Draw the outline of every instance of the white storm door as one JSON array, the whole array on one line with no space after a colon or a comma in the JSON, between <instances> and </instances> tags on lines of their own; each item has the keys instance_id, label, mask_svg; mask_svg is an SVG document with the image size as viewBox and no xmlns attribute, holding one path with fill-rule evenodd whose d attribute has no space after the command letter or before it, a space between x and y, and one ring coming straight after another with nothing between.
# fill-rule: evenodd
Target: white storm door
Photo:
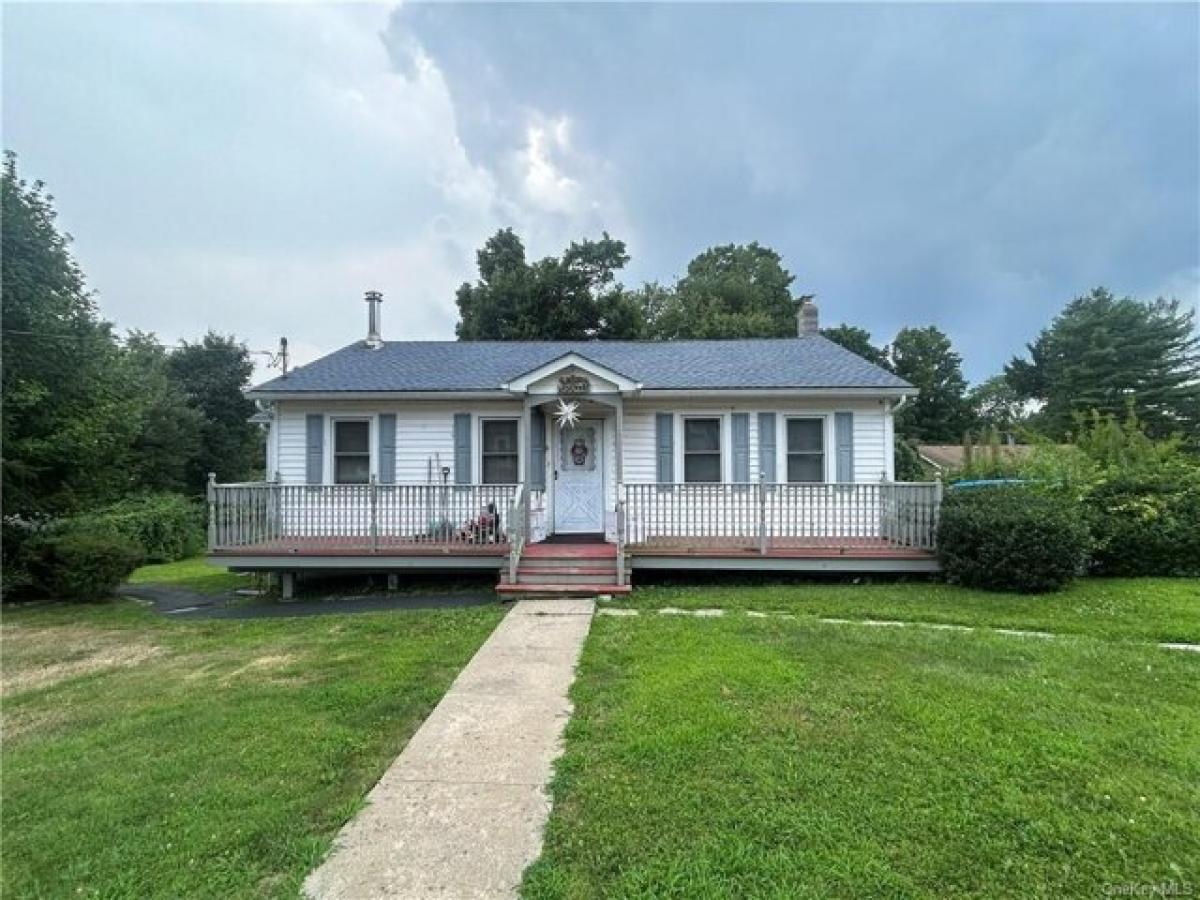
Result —
<instances>
[{"instance_id":1,"label":"white storm door","mask_svg":"<svg viewBox=\"0 0 1200 900\"><path fill-rule=\"evenodd\" d=\"M604 531L604 501L603 420L579 420L575 425L565 428L555 428L554 475L554 530L558 533L598 533Z\"/></svg>"}]
</instances>

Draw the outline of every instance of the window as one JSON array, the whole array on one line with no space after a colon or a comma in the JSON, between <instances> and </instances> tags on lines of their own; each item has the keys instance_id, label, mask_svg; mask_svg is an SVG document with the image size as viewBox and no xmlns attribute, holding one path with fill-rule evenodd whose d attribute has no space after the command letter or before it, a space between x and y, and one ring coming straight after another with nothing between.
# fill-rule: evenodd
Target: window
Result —
<instances>
[{"instance_id":1,"label":"window","mask_svg":"<svg viewBox=\"0 0 1200 900\"><path fill-rule=\"evenodd\" d=\"M721 481L721 420L717 418L684 419L684 482L706 482L715 483Z\"/></svg>"},{"instance_id":2,"label":"window","mask_svg":"<svg viewBox=\"0 0 1200 900\"><path fill-rule=\"evenodd\" d=\"M518 448L518 420L484 420L481 424L482 436L481 461L482 484L515 484L519 481Z\"/></svg>"},{"instance_id":3,"label":"window","mask_svg":"<svg viewBox=\"0 0 1200 900\"><path fill-rule=\"evenodd\" d=\"M788 419L787 424L787 482L821 482L825 481L824 442L824 420L820 418Z\"/></svg>"},{"instance_id":4,"label":"window","mask_svg":"<svg viewBox=\"0 0 1200 900\"><path fill-rule=\"evenodd\" d=\"M334 421L334 484L365 484L369 482L370 470L370 422L361 420L355 421Z\"/></svg>"}]
</instances>

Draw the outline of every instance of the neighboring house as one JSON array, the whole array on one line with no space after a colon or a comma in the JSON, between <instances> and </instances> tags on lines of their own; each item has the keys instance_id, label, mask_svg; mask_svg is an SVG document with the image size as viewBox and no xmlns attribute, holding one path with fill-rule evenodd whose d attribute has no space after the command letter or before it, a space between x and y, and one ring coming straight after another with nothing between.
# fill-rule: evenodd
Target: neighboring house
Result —
<instances>
[{"instance_id":1,"label":"neighboring house","mask_svg":"<svg viewBox=\"0 0 1200 900\"><path fill-rule=\"evenodd\" d=\"M266 415L268 484L210 486L210 551L213 561L236 568L280 571L289 592L293 573L308 568L397 573L409 569L489 568L502 570L501 592L624 591L636 568L930 570L939 486L893 483L893 412L915 388L818 334L815 305L801 308L796 338L665 342L384 342L378 336L378 295L370 295L369 337L251 390Z\"/></svg>"},{"instance_id":2,"label":"neighboring house","mask_svg":"<svg viewBox=\"0 0 1200 900\"><path fill-rule=\"evenodd\" d=\"M967 446L960 445L917 445L918 455L923 462L932 468L939 477L957 472L964 467L967 459ZM995 447L986 446L973 446L972 451L975 459L981 461L989 459L991 454L996 453L1004 461L1021 461L1030 457L1035 449L1032 445L1010 444L1001 444Z\"/></svg>"}]
</instances>

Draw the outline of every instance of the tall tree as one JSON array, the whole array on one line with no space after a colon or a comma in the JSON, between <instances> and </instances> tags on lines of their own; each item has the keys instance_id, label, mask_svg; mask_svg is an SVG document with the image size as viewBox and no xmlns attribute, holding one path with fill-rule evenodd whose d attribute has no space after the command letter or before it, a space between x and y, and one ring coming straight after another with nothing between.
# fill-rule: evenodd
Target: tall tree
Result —
<instances>
[{"instance_id":1,"label":"tall tree","mask_svg":"<svg viewBox=\"0 0 1200 900\"><path fill-rule=\"evenodd\" d=\"M134 406L137 426L128 454L127 473L130 490L194 492L201 486L196 482L197 458L202 448L206 420L202 411L189 403L182 387L173 376L169 364L169 354L154 334L134 330L128 334L120 361Z\"/></svg>"},{"instance_id":2,"label":"tall tree","mask_svg":"<svg viewBox=\"0 0 1200 900\"><path fill-rule=\"evenodd\" d=\"M745 245L722 245L705 250L689 263L686 275L679 280L674 289L648 317L648 336L662 339L685 338L795 337L797 302L790 293L794 276L785 269L778 253L757 243Z\"/></svg>"},{"instance_id":3,"label":"tall tree","mask_svg":"<svg viewBox=\"0 0 1200 900\"><path fill-rule=\"evenodd\" d=\"M100 319L93 296L69 248L71 237L58 229L53 201L41 182L28 183L19 177L15 155L6 153L2 176L2 388L3 488L5 513L21 515L68 512L119 495L124 484L123 455L135 427L118 362L120 353L109 324Z\"/></svg>"},{"instance_id":4,"label":"tall tree","mask_svg":"<svg viewBox=\"0 0 1200 900\"><path fill-rule=\"evenodd\" d=\"M253 366L247 348L234 337L210 332L198 343L186 343L167 357L167 372L191 405L203 415L199 446L187 469L187 483L197 492L211 471L222 481L245 481L261 464L261 432L247 420L256 412L255 404L246 398L244 391L253 373Z\"/></svg>"},{"instance_id":5,"label":"tall tree","mask_svg":"<svg viewBox=\"0 0 1200 900\"><path fill-rule=\"evenodd\" d=\"M958 443L971 424L970 409L965 396L966 383L961 370L961 356L954 351L948 337L935 326L922 328L903 328L897 335L891 347L893 371L919 389L919 395L911 399L899 410L896 429L903 435L920 441Z\"/></svg>"},{"instance_id":6,"label":"tall tree","mask_svg":"<svg viewBox=\"0 0 1200 900\"><path fill-rule=\"evenodd\" d=\"M496 232L477 253L478 279L474 285L465 282L457 291L456 299L461 317L456 330L459 340L577 339L635 337L642 331L642 314L633 297L616 282L616 274L629 260L624 243L605 234L600 240L571 243L561 257L551 257L529 264L520 238L509 228Z\"/></svg>"},{"instance_id":7,"label":"tall tree","mask_svg":"<svg viewBox=\"0 0 1200 900\"><path fill-rule=\"evenodd\" d=\"M971 389L966 397L976 426L995 430L1000 433L1011 433L1028 419L1027 404L1017 393L1003 373L985 380Z\"/></svg>"},{"instance_id":8,"label":"tall tree","mask_svg":"<svg viewBox=\"0 0 1200 900\"><path fill-rule=\"evenodd\" d=\"M1040 401L1039 426L1052 436L1062 438L1072 427L1075 414L1095 410L1108 415L1121 416L1131 399L1138 418L1152 437L1162 437L1177 432L1194 436L1200 429L1200 345L1194 310L1182 310L1177 300L1158 299L1147 303L1128 297L1118 298L1102 287L1072 301L1028 347L1029 359L1015 357L1006 368L1007 377L1020 397Z\"/></svg>"},{"instance_id":9,"label":"tall tree","mask_svg":"<svg viewBox=\"0 0 1200 900\"><path fill-rule=\"evenodd\" d=\"M829 339L875 364L887 369L891 369L891 363L888 357L886 348L877 347L872 343L871 334L863 328L846 324L841 324L833 327L821 329L821 334Z\"/></svg>"}]
</instances>

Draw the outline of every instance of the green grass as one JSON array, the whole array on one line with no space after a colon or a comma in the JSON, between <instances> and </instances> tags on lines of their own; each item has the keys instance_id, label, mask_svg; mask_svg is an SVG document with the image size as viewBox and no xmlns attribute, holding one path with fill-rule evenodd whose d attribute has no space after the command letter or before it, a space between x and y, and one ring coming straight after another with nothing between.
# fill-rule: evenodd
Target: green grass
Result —
<instances>
[{"instance_id":1,"label":"green grass","mask_svg":"<svg viewBox=\"0 0 1200 900\"><path fill-rule=\"evenodd\" d=\"M54 606L6 611L2 631L4 666L1 893L6 897L173 897L295 896L301 879L326 851L331 839L503 614L500 607L251 621L169 621L129 602L96 606ZM166 568L193 587L188 564Z\"/></svg>"},{"instance_id":2,"label":"green grass","mask_svg":"<svg viewBox=\"0 0 1200 900\"><path fill-rule=\"evenodd\" d=\"M252 587L254 582L250 578L210 564L201 556L174 562L143 566L132 573L127 581L133 584L158 584L210 594L226 593L240 587Z\"/></svg>"},{"instance_id":3,"label":"green grass","mask_svg":"<svg viewBox=\"0 0 1200 900\"><path fill-rule=\"evenodd\" d=\"M765 611L786 611L800 616L889 619L917 622L974 625L1093 635L1116 640L1200 642L1200 579L1083 579L1061 593L1038 595L1000 594L927 582L852 584L790 584L638 587L628 603L636 608L651 609L671 606L688 609L711 607Z\"/></svg>"},{"instance_id":4,"label":"green grass","mask_svg":"<svg viewBox=\"0 0 1200 900\"><path fill-rule=\"evenodd\" d=\"M576 709L553 786L555 800L543 856L525 875L526 898L894 897L1097 897L1110 885L1200 881L1200 686L1200 659L1193 654L1087 637L1044 640L1000 635L822 624L809 619L643 617L595 619L572 694ZM951 595L960 593L965 606L978 598L965 592L935 591L942 606L918 599L920 588L871 588L859 607L843 589L775 589L731 590L641 594L648 604L798 608L805 612L955 615ZM1011 623L1099 631L1060 612L1014 615ZM1170 583L1141 582L1148 594ZM1113 599L1102 592L1096 602L1105 610Z\"/></svg>"}]
</instances>

